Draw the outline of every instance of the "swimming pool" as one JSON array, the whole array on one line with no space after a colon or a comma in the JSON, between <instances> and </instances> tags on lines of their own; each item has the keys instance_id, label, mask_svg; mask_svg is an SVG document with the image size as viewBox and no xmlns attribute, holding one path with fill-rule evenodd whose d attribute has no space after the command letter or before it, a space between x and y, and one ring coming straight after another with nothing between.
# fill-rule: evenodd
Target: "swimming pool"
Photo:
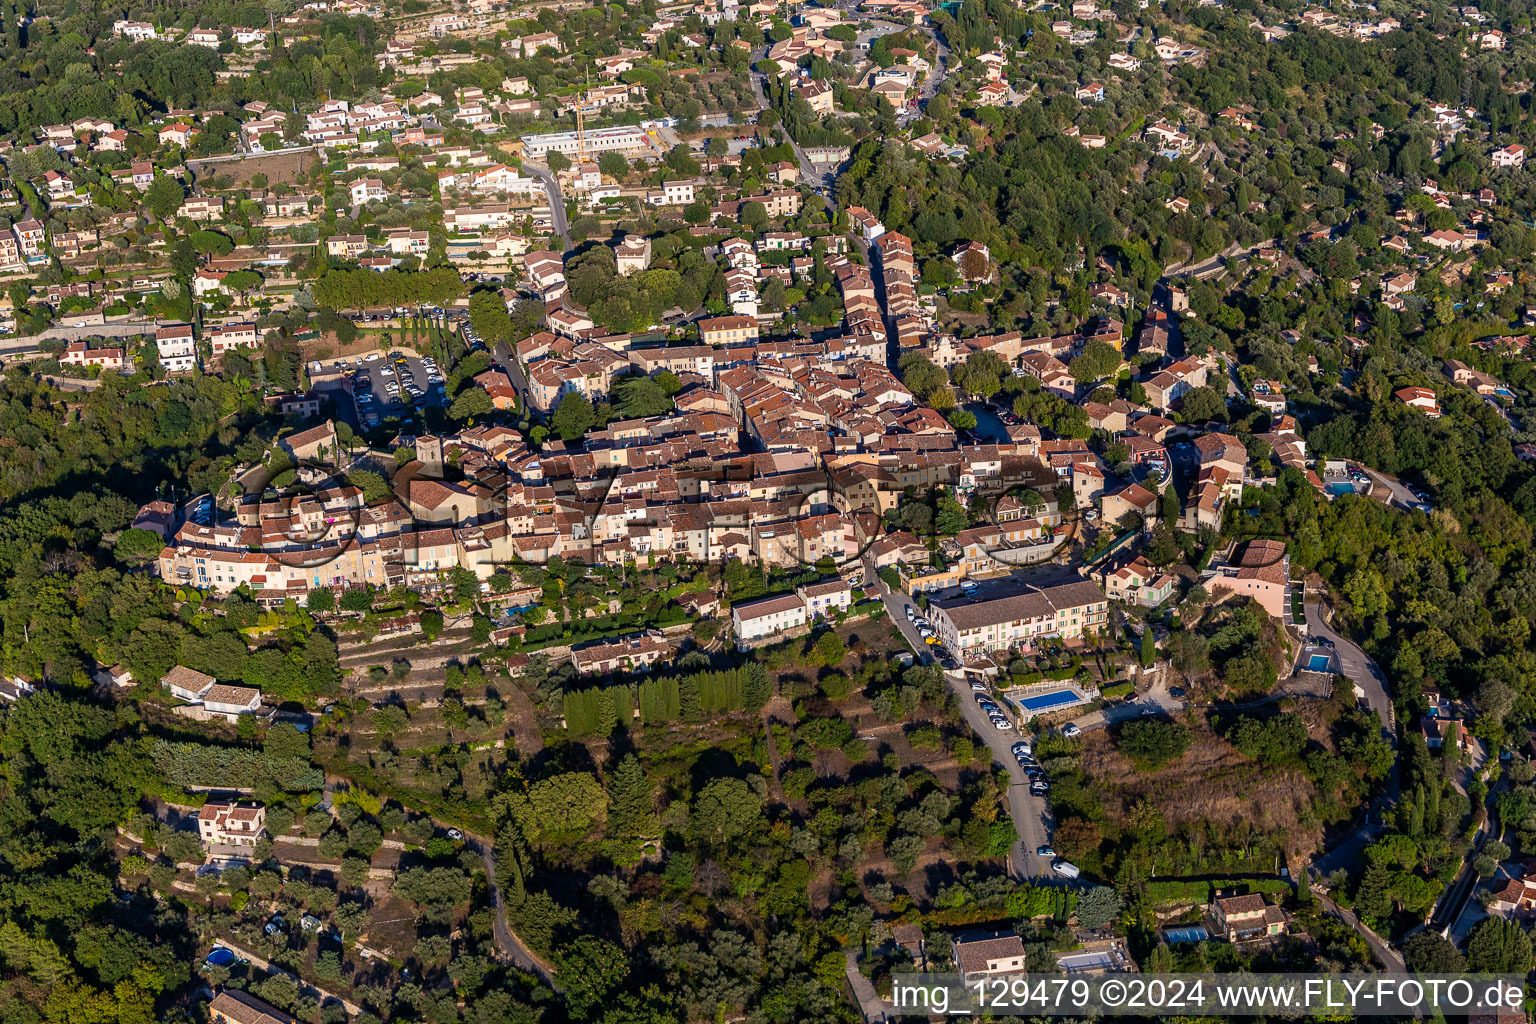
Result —
<instances>
[{"instance_id":1,"label":"swimming pool","mask_svg":"<svg viewBox=\"0 0 1536 1024\"><path fill-rule=\"evenodd\" d=\"M1356 493L1356 489L1354 484L1346 481L1334 481L1326 484L1325 488L1328 493L1338 496Z\"/></svg>"},{"instance_id":2,"label":"swimming pool","mask_svg":"<svg viewBox=\"0 0 1536 1024\"><path fill-rule=\"evenodd\" d=\"M1166 941L1170 944L1204 941L1210 937L1206 928L1202 926L1194 926L1182 928L1166 929L1162 933Z\"/></svg>"},{"instance_id":3,"label":"swimming pool","mask_svg":"<svg viewBox=\"0 0 1536 1024\"><path fill-rule=\"evenodd\" d=\"M1112 969L1116 964L1115 958L1106 952L1062 954L1058 956L1058 965L1064 973L1072 973L1096 970L1106 971Z\"/></svg>"},{"instance_id":4,"label":"swimming pool","mask_svg":"<svg viewBox=\"0 0 1536 1024\"><path fill-rule=\"evenodd\" d=\"M1309 657L1307 665L1308 670L1314 672L1325 672L1329 671L1331 663L1331 659L1328 655L1320 654L1314 654Z\"/></svg>"},{"instance_id":5,"label":"swimming pool","mask_svg":"<svg viewBox=\"0 0 1536 1024\"><path fill-rule=\"evenodd\" d=\"M1081 697L1071 689L1063 689L1029 697L1023 698L1018 702L1027 710L1035 713L1079 701Z\"/></svg>"},{"instance_id":6,"label":"swimming pool","mask_svg":"<svg viewBox=\"0 0 1536 1024\"><path fill-rule=\"evenodd\" d=\"M208 955L205 960L208 964L216 966L230 966L235 962L236 958L234 953L226 948L216 947Z\"/></svg>"}]
</instances>

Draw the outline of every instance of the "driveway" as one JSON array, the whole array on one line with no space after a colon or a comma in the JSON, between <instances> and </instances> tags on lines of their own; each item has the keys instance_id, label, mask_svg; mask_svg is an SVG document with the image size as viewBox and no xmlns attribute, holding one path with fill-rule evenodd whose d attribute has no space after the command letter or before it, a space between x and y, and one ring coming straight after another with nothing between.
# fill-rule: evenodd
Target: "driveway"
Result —
<instances>
[{"instance_id":1,"label":"driveway","mask_svg":"<svg viewBox=\"0 0 1536 1024\"><path fill-rule=\"evenodd\" d=\"M1157 715L1171 717L1184 709L1186 703L1170 694L1165 680L1160 680L1151 686L1133 702L1124 702L1105 707L1074 720L1079 729L1086 731L1111 725L1119 722L1142 717L1148 712Z\"/></svg>"},{"instance_id":2,"label":"driveway","mask_svg":"<svg viewBox=\"0 0 1536 1024\"><path fill-rule=\"evenodd\" d=\"M1395 736L1395 725L1387 680L1379 666L1354 642L1331 628L1328 622L1331 612L1308 587L1304 600L1305 615L1308 631L1313 635L1323 637L1334 642L1339 672L1354 684L1366 702L1382 721L1384 733L1390 738Z\"/></svg>"},{"instance_id":3,"label":"driveway","mask_svg":"<svg viewBox=\"0 0 1536 1024\"><path fill-rule=\"evenodd\" d=\"M1360 466L1373 483L1372 497L1378 497L1385 492L1387 496L1386 505L1411 510L1417 510L1421 502L1399 479L1368 467Z\"/></svg>"}]
</instances>

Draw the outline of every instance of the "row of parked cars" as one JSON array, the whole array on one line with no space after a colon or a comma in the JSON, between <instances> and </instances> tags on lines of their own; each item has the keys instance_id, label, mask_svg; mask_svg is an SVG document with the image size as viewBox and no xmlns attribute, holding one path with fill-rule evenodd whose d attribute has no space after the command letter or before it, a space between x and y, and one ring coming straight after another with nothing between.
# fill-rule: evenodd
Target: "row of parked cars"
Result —
<instances>
[{"instance_id":1,"label":"row of parked cars","mask_svg":"<svg viewBox=\"0 0 1536 1024\"><path fill-rule=\"evenodd\" d=\"M984 690L984 684L973 683L973 689L981 688L974 695L977 703L983 712L987 714L995 729L1006 732L1014 730L1014 725L995 700Z\"/></svg>"},{"instance_id":2,"label":"row of parked cars","mask_svg":"<svg viewBox=\"0 0 1536 1024\"><path fill-rule=\"evenodd\" d=\"M959 669L960 663L940 641L930 624L917 615L914 606L909 604L906 608L907 617L920 637L926 645L932 648L932 652L938 662L946 668Z\"/></svg>"}]
</instances>

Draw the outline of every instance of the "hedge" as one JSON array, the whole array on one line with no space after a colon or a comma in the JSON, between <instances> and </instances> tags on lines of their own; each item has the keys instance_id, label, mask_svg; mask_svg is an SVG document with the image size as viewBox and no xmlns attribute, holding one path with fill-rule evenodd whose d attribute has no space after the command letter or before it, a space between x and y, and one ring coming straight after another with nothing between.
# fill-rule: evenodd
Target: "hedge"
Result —
<instances>
[{"instance_id":1,"label":"hedge","mask_svg":"<svg viewBox=\"0 0 1536 1024\"><path fill-rule=\"evenodd\" d=\"M1101 687L1100 692L1101 697L1106 700L1115 699L1128 695L1134 691L1134 684L1128 680Z\"/></svg>"},{"instance_id":2,"label":"hedge","mask_svg":"<svg viewBox=\"0 0 1536 1024\"><path fill-rule=\"evenodd\" d=\"M1239 889L1245 894L1258 894L1275 897L1289 895L1292 891L1292 884L1282 879L1219 879L1188 881L1171 880L1165 881L1151 881L1146 884L1146 894L1155 907L1186 902L1207 903L1216 890Z\"/></svg>"}]
</instances>

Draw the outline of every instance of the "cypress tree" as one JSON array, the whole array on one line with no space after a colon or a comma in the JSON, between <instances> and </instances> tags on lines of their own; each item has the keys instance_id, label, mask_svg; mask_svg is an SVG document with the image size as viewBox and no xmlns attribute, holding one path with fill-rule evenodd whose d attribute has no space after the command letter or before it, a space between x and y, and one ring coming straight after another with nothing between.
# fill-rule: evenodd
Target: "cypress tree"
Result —
<instances>
[{"instance_id":1,"label":"cypress tree","mask_svg":"<svg viewBox=\"0 0 1536 1024\"><path fill-rule=\"evenodd\" d=\"M580 694L573 692L566 692L563 697L563 706L566 729L571 735L579 736L585 733L583 726L580 705Z\"/></svg>"},{"instance_id":2,"label":"cypress tree","mask_svg":"<svg viewBox=\"0 0 1536 1024\"><path fill-rule=\"evenodd\" d=\"M700 688L700 681L697 675L690 675L677 683L679 699L679 710L684 721L699 722L704 719L705 707Z\"/></svg>"},{"instance_id":3,"label":"cypress tree","mask_svg":"<svg viewBox=\"0 0 1536 1024\"><path fill-rule=\"evenodd\" d=\"M668 722L676 720L680 714L682 705L681 700L680 686L676 677L669 677L663 683L663 720Z\"/></svg>"},{"instance_id":4,"label":"cypress tree","mask_svg":"<svg viewBox=\"0 0 1536 1024\"><path fill-rule=\"evenodd\" d=\"M652 679L646 679L639 685L639 704L642 722L646 725L654 725L662 721L664 714L660 693L660 682Z\"/></svg>"},{"instance_id":5,"label":"cypress tree","mask_svg":"<svg viewBox=\"0 0 1536 1024\"><path fill-rule=\"evenodd\" d=\"M598 734L602 736L607 736L611 735L618 723L618 718L614 695L616 688L610 687L588 692L593 694L593 700L595 727Z\"/></svg>"},{"instance_id":6,"label":"cypress tree","mask_svg":"<svg viewBox=\"0 0 1536 1024\"><path fill-rule=\"evenodd\" d=\"M748 710L757 711L764 707L771 697L771 684L766 670L760 663L752 662L742 668L744 679L742 685L742 704Z\"/></svg>"},{"instance_id":7,"label":"cypress tree","mask_svg":"<svg viewBox=\"0 0 1536 1024\"><path fill-rule=\"evenodd\" d=\"M635 705L635 688L626 685L613 688L613 699L618 725L623 728L628 729L632 723Z\"/></svg>"}]
</instances>

